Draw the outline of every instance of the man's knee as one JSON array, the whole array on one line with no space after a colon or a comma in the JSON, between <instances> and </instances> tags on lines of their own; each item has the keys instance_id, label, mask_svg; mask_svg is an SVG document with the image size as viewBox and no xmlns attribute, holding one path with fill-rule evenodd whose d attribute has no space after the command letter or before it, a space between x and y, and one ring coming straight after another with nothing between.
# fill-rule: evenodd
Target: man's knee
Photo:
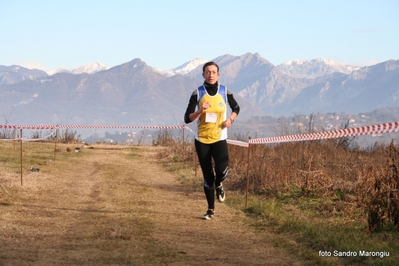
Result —
<instances>
[{"instance_id":1,"label":"man's knee","mask_svg":"<svg viewBox=\"0 0 399 266\"><path fill-rule=\"evenodd\" d=\"M219 174L218 173L216 178L218 182L222 182L225 178L226 180L229 171L229 167L227 165Z\"/></svg>"}]
</instances>

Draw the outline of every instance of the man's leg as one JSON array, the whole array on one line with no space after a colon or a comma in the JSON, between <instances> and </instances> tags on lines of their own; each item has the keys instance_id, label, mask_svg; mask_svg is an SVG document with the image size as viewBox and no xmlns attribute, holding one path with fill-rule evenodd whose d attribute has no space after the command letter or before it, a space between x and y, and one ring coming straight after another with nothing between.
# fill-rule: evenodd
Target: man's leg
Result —
<instances>
[{"instance_id":1,"label":"man's leg","mask_svg":"<svg viewBox=\"0 0 399 266\"><path fill-rule=\"evenodd\" d=\"M208 209L214 209L215 191L214 183L215 181L215 176L212 167L212 162L211 149L210 145L206 144L203 144L196 140L195 145L200 165L203 173L204 183L204 191L208 205Z\"/></svg>"}]
</instances>

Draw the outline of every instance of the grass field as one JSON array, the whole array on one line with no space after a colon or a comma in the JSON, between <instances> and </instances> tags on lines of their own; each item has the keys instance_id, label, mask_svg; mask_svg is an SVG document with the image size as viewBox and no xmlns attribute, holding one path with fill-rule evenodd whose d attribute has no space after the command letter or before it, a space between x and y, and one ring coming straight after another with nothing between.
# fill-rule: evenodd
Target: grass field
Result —
<instances>
[{"instance_id":1,"label":"grass field","mask_svg":"<svg viewBox=\"0 0 399 266\"><path fill-rule=\"evenodd\" d=\"M256 145L249 149L231 145L229 147L230 164L231 168L226 186L230 189L239 192L237 197L230 197L227 203L231 206L241 210L249 218L248 222L257 230L271 232L276 235L275 245L284 247L303 259L317 261L316 265L323 264L337 265L336 259L345 265L390 265L399 259L399 178L397 170L398 150L394 144L385 146L377 144L369 148L352 150L342 145L342 141L329 140L275 145ZM249 198L245 208L241 206L245 200L242 196L245 192L248 177ZM186 159L190 168L190 154L187 158L178 148L174 148L175 153Z\"/></svg>"},{"instance_id":2,"label":"grass field","mask_svg":"<svg viewBox=\"0 0 399 266\"><path fill-rule=\"evenodd\" d=\"M360 194L367 189L359 190L362 178L378 181L381 174L395 179L391 169L396 162L393 147L378 147L371 151L350 151L343 149L334 150L331 144L288 146L257 147L251 151L249 194L247 205L245 192L247 152L246 148L230 146L231 173L225 184L228 195L226 203L217 205L219 216L206 225L212 229L204 235L204 221L199 219L206 207L201 185L201 173L196 163L192 145L169 142L167 146L145 147L97 144L88 146L80 144L22 143L22 186L21 181L21 143L0 142L0 239L2 246L0 257L0 265L110 265L348 265L394 265L399 259L399 235L397 225L382 212L381 221L371 230L368 216L367 195ZM226 248L219 253L217 237ZM41 169L38 173L30 171L30 166ZM385 207L380 201L381 210Z\"/></svg>"}]
</instances>

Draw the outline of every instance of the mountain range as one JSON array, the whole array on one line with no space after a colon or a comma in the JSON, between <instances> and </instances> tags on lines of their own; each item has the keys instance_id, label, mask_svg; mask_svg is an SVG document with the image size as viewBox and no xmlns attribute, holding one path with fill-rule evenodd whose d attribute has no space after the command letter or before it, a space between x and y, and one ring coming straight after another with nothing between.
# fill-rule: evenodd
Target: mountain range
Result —
<instances>
[{"instance_id":1,"label":"mountain range","mask_svg":"<svg viewBox=\"0 0 399 266\"><path fill-rule=\"evenodd\" d=\"M4 120L0 124L66 124L89 125L169 125L184 124L183 115L191 93L203 82L202 67L205 59L197 58L173 69L164 70L149 66L142 59L137 58L128 62L109 68L99 63L83 66L74 70L58 70L50 74L38 69L29 69L19 66L0 66L0 110ZM226 85L234 94L241 107L239 119L243 121L254 116L290 116L297 113L303 114L320 113L359 113L387 107L397 107L399 96L399 60L391 60L370 66L363 67L341 64L328 59L294 60L275 66L257 53L247 53L240 56L226 55L211 59L220 65L220 82Z\"/></svg>"},{"instance_id":2,"label":"mountain range","mask_svg":"<svg viewBox=\"0 0 399 266\"><path fill-rule=\"evenodd\" d=\"M59 68L53 71L48 72L49 75L53 75L57 73L65 73L80 74L84 73L93 74L100 71L109 69L108 68L108 67L100 63L96 62L93 63L84 65L77 68L71 69Z\"/></svg>"}]
</instances>

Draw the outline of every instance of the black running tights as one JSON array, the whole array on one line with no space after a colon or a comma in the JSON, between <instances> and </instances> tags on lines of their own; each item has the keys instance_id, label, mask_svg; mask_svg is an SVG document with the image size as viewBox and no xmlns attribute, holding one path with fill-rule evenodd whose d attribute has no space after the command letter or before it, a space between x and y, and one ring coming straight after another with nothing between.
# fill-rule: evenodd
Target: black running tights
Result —
<instances>
[{"instance_id":1,"label":"black running tights","mask_svg":"<svg viewBox=\"0 0 399 266\"><path fill-rule=\"evenodd\" d=\"M196 150L201 168L203 173L204 183L204 187L211 188L220 186L221 182L227 177L229 161L228 154L228 148L226 140L222 140L215 143L209 144L204 144L195 139L195 144ZM212 160L213 158L215 168L213 170Z\"/></svg>"}]
</instances>

